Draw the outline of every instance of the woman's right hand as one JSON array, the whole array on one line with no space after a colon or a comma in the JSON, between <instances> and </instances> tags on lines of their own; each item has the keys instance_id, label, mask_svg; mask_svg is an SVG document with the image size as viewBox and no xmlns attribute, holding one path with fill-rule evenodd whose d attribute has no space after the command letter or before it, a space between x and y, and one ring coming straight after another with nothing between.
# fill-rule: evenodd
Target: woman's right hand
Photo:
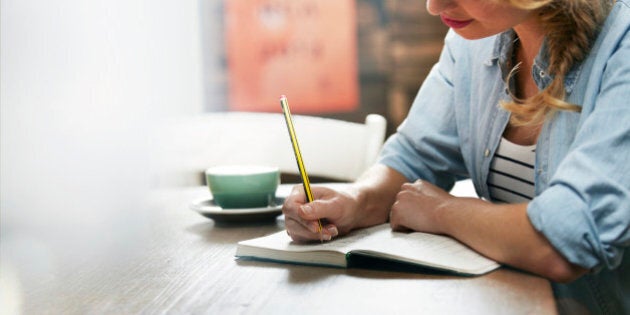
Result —
<instances>
[{"instance_id":1,"label":"woman's right hand","mask_svg":"<svg viewBox=\"0 0 630 315\"><path fill-rule=\"evenodd\" d=\"M283 210L287 232L294 241L302 242L328 240L346 234L352 230L386 222L392 205L401 186L407 180L402 174L382 164L375 164L363 174L358 180L351 184L340 185L338 190L320 186L312 186L314 201L307 203L305 193L302 185L294 186L291 193L284 202ZM323 228L320 235L318 220L321 219Z\"/></svg>"},{"instance_id":2,"label":"woman's right hand","mask_svg":"<svg viewBox=\"0 0 630 315\"><path fill-rule=\"evenodd\" d=\"M306 196L302 185L296 185L285 201L283 207L283 212L285 216L285 224L287 232L294 241L301 242L318 241L323 240L327 241L337 236L346 234L354 228L356 224L356 218L359 213L358 209L360 209L359 192L350 185L342 191L334 190L326 187L316 186L311 186L312 190L314 201L309 203L306 202ZM318 219L322 221L322 229L320 234Z\"/></svg>"}]
</instances>

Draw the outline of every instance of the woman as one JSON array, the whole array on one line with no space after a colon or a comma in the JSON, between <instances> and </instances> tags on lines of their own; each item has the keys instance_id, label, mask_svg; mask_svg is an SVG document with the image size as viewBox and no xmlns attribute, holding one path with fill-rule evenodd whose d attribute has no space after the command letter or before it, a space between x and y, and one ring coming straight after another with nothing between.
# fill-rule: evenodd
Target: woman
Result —
<instances>
[{"instance_id":1,"label":"woman","mask_svg":"<svg viewBox=\"0 0 630 315\"><path fill-rule=\"evenodd\" d=\"M630 243L630 62L630 8L627 0L467 0L427 0L427 9L450 27L440 59L423 84L406 120L386 143L379 162L344 192L314 187L315 202L305 204L303 191L297 186L284 204L287 231L295 241L330 239L355 229L389 221L394 230L412 230L451 235L489 258L551 279L561 312L630 313L630 258L627 250ZM471 177L477 192L483 199L453 197L447 193L455 180ZM318 233L317 218L326 219L322 235Z\"/></svg>"}]
</instances>

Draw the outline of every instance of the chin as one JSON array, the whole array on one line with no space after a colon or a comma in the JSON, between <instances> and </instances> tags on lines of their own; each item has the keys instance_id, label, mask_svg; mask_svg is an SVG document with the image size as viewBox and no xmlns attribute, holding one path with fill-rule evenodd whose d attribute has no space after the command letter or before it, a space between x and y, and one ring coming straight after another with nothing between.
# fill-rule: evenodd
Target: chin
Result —
<instances>
[{"instance_id":1,"label":"chin","mask_svg":"<svg viewBox=\"0 0 630 315\"><path fill-rule=\"evenodd\" d=\"M466 31L465 28L463 29L453 29L453 31L462 37L468 40L475 40L484 38L495 35L501 33L499 32L478 32Z\"/></svg>"}]
</instances>

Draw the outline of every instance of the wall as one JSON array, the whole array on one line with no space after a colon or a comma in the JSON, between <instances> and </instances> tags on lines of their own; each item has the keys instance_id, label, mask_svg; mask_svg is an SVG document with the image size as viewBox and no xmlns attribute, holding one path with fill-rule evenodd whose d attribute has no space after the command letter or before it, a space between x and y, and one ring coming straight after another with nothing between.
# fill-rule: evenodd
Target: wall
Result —
<instances>
[{"instance_id":1,"label":"wall","mask_svg":"<svg viewBox=\"0 0 630 315\"><path fill-rule=\"evenodd\" d=\"M432 16L425 10L426 1L410 0L356 0L356 23L359 93L360 108L351 112L333 112L309 113L327 117L359 122L363 122L368 113L379 113L388 119L388 133L392 133L404 118L423 80L437 60L443 44L443 39L447 30L438 17ZM215 45L203 48L206 67L204 73L205 111L220 111L229 110L227 93L229 77L223 44L224 40L224 21L222 4L224 1L203 1L202 9L203 43Z\"/></svg>"}]
</instances>

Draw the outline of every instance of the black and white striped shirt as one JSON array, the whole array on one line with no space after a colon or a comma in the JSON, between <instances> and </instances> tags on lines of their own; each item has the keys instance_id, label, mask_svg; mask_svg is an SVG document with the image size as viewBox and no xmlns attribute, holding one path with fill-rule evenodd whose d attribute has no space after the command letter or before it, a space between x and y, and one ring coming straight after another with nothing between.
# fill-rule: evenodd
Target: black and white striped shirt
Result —
<instances>
[{"instance_id":1,"label":"black and white striped shirt","mask_svg":"<svg viewBox=\"0 0 630 315\"><path fill-rule=\"evenodd\" d=\"M508 203L520 203L529 202L535 196L534 183L535 145L524 146L515 144L502 137L498 148L491 162L490 169L487 182L491 199L494 201Z\"/></svg>"}]
</instances>

